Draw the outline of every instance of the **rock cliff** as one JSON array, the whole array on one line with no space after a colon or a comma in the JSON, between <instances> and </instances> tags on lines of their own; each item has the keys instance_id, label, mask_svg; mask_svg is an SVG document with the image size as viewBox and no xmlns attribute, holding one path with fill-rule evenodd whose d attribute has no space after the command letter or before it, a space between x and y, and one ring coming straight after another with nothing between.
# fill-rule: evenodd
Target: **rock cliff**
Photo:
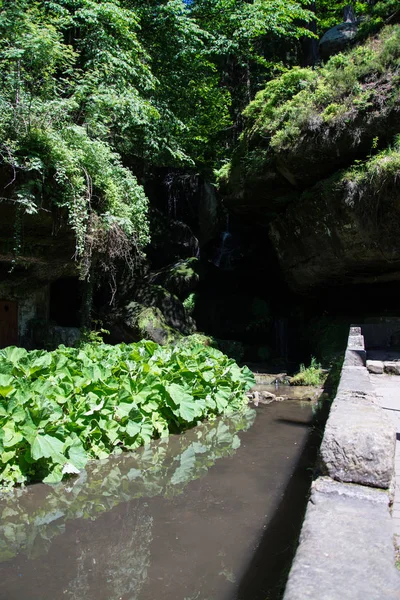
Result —
<instances>
[{"instance_id":1,"label":"rock cliff","mask_svg":"<svg viewBox=\"0 0 400 600\"><path fill-rule=\"evenodd\" d=\"M393 280L400 281L400 189L398 185L400 174L400 145L397 137L400 131L400 26L383 28L380 34L346 53L333 56L325 65L314 70L297 68L268 83L246 110L247 127L230 164L220 171L220 185L227 206L250 222L265 224L282 269L292 290L305 293L327 284L342 285Z\"/></svg>"}]
</instances>

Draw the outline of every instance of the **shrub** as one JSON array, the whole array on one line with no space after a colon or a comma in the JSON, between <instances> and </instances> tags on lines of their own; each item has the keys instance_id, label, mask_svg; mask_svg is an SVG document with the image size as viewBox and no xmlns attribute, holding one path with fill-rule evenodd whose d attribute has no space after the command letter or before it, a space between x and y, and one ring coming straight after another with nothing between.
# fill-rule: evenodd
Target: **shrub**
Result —
<instances>
[{"instance_id":1,"label":"shrub","mask_svg":"<svg viewBox=\"0 0 400 600\"><path fill-rule=\"evenodd\" d=\"M294 142L298 141L303 133L315 127L315 119L329 116L329 124L343 118L343 114L358 108L363 109L372 83L386 72L395 74L399 66L400 48L400 27L385 27L377 39L371 39L363 46L357 47L349 52L335 55L323 66L315 70L308 68L294 68L276 79L268 82L264 90L260 91L245 110L244 115L250 120L245 137L250 138L255 135L270 140L270 145L276 150L282 149ZM393 99L398 97L398 84L394 78L393 83ZM229 172L229 166L224 166L224 175Z\"/></svg>"},{"instance_id":2,"label":"shrub","mask_svg":"<svg viewBox=\"0 0 400 600\"><path fill-rule=\"evenodd\" d=\"M0 483L7 487L29 481L42 480L50 483L60 481L64 475L79 473L90 458L105 458L111 453L120 453L124 450L132 450L158 436L166 436L170 432L179 432L198 421L223 412L230 413L241 409L246 403L245 393L254 383L253 376L246 366L241 370L235 362L214 348L192 343L185 346L162 347L148 340L136 344L112 346L103 344L87 345L81 348L68 348L61 346L53 352L39 351L28 352L22 348L10 347L0 351L0 458L1 462Z\"/></svg>"},{"instance_id":3,"label":"shrub","mask_svg":"<svg viewBox=\"0 0 400 600\"><path fill-rule=\"evenodd\" d=\"M300 370L291 380L291 385L308 386L319 386L323 384L326 378L326 375L322 369L320 364L316 361L315 357L312 357L310 366L306 368L304 364L300 364Z\"/></svg>"}]
</instances>

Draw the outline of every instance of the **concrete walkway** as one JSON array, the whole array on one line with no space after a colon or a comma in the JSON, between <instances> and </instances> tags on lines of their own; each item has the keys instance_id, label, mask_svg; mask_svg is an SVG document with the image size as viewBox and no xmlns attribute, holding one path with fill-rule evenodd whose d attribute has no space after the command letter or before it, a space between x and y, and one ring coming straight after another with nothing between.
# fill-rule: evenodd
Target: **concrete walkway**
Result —
<instances>
[{"instance_id":1,"label":"concrete walkway","mask_svg":"<svg viewBox=\"0 0 400 600\"><path fill-rule=\"evenodd\" d=\"M392 515L395 532L398 542L400 546L400 377L395 375L381 374L370 374L370 378L375 390L379 404L385 409L395 424L397 433L395 469L395 493L394 502L392 510Z\"/></svg>"}]
</instances>

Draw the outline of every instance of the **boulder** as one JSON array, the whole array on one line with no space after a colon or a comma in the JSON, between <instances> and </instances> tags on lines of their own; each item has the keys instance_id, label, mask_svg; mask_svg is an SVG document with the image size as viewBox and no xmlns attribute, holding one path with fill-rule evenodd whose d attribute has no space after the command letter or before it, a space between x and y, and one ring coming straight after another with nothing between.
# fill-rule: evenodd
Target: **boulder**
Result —
<instances>
[{"instance_id":1,"label":"boulder","mask_svg":"<svg viewBox=\"0 0 400 600\"><path fill-rule=\"evenodd\" d=\"M128 343L136 342L142 339L148 339L162 345L173 343L179 340L180 336L179 332L168 325L161 311L155 307L146 307L137 302L131 302L122 308L113 312L108 321L107 326L110 332L110 337L109 341L112 343L119 343L123 342Z\"/></svg>"},{"instance_id":2,"label":"boulder","mask_svg":"<svg viewBox=\"0 0 400 600\"><path fill-rule=\"evenodd\" d=\"M132 294L132 299L144 306L149 307L154 307L160 310L167 325L175 329L184 335L191 335L196 329L194 321L188 316L182 303L177 296L169 292L161 286L157 285L143 285L135 289Z\"/></svg>"},{"instance_id":3,"label":"boulder","mask_svg":"<svg viewBox=\"0 0 400 600\"><path fill-rule=\"evenodd\" d=\"M366 365L367 368L370 373L377 374L382 374L384 370L384 365L382 361L374 360L367 360Z\"/></svg>"},{"instance_id":4,"label":"boulder","mask_svg":"<svg viewBox=\"0 0 400 600\"><path fill-rule=\"evenodd\" d=\"M176 295L179 299L184 300L189 294L195 290L199 282L199 272L200 264L197 258L192 257L188 259L183 259L172 264L156 272L150 274L148 278L149 283L161 286L172 294Z\"/></svg>"},{"instance_id":5,"label":"boulder","mask_svg":"<svg viewBox=\"0 0 400 600\"><path fill-rule=\"evenodd\" d=\"M355 40L359 26L359 22L344 22L330 29L324 34L319 43L319 52L322 59L325 60L331 56L344 50L352 44Z\"/></svg>"}]
</instances>

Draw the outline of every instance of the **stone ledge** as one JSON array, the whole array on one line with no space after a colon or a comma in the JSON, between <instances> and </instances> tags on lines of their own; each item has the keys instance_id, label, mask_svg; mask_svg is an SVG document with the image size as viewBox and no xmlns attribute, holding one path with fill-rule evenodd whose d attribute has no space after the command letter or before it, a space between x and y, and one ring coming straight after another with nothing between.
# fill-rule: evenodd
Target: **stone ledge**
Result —
<instances>
[{"instance_id":1,"label":"stone ledge","mask_svg":"<svg viewBox=\"0 0 400 600\"><path fill-rule=\"evenodd\" d=\"M365 356L361 328L352 326L336 398L333 403L321 446L320 456L323 470L330 477L321 477L314 482L301 534L300 541L285 590L284 600L400 600L400 575L395 567L394 548L394 526L389 512L395 469L396 430L392 421L379 404L366 367L361 363Z\"/></svg>"},{"instance_id":2,"label":"stone ledge","mask_svg":"<svg viewBox=\"0 0 400 600\"><path fill-rule=\"evenodd\" d=\"M322 471L333 479L344 482L351 482L374 487L388 489L391 485L393 476L396 438L396 431L392 421L380 406L376 404L373 397L366 397L359 398L350 396L339 397L333 402L320 450Z\"/></svg>"},{"instance_id":3,"label":"stone ledge","mask_svg":"<svg viewBox=\"0 0 400 600\"><path fill-rule=\"evenodd\" d=\"M326 478L320 478L314 483L301 534L300 543L289 577L283 600L389 600L400 599L400 576L394 565L393 530L388 507L388 495L382 491L349 484L338 483Z\"/></svg>"},{"instance_id":4,"label":"stone ledge","mask_svg":"<svg viewBox=\"0 0 400 600\"><path fill-rule=\"evenodd\" d=\"M344 366L355 367L364 367L366 363L366 351L361 348L347 348L345 355Z\"/></svg>"},{"instance_id":5,"label":"stone ledge","mask_svg":"<svg viewBox=\"0 0 400 600\"><path fill-rule=\"evenodd\" d=\"M388 374L395 375L400 375L400 362L398 361L385 361L384 364L384 372Z\"/></svg>"},{"instance_id":6,"label":"stone ledge","mask_svg":"<svg viewBox=\"0 0 400 600\"><path fill-rule=\"evenodd\" d=\"M338 388L338 392L344 391L357 392L361 392L366 394L370 394L374 392L374 389L369 378L368 371L364 368L352 366L344 366L342 370L340 382Z\"/></svg>"}]
</instances>

